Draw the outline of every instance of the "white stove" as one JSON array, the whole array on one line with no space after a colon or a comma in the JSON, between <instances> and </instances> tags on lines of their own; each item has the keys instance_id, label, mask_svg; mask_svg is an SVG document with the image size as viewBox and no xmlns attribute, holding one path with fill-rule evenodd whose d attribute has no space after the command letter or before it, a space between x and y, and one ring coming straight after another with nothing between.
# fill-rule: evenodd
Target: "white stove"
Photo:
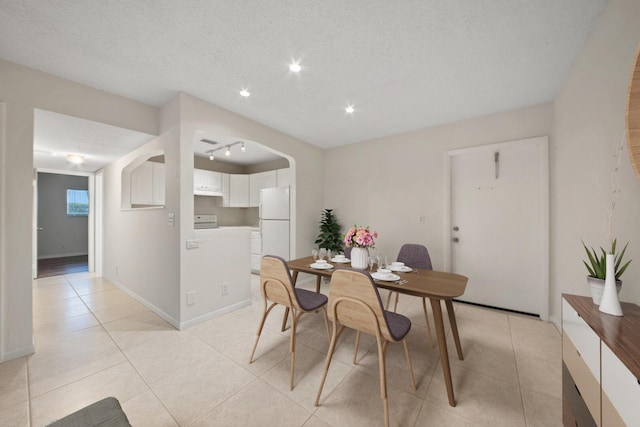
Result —
<instances>
[{"instance_id":1,"label":"white stove","mask_svg":"<svg viewBox=\"0 0 640 427\"><path fill-rule=\"evenodd\" d=\"M198 230L199 229L207 229L218 228L217 215L211 214L203 214L201 215L194 215L194 229Z\"/></svg>"}]
</instances>

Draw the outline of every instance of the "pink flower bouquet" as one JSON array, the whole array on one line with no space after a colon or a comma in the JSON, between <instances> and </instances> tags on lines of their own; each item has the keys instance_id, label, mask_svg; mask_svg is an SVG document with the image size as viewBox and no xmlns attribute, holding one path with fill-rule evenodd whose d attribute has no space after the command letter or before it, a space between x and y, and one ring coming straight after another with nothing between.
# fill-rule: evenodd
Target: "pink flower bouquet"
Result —
<instances>
[{"instance_id":1,"label":"pink flower bouquet","mask_svg":"<svg viewBox=\"0 0 640 427\"><path fill-rule=\"evenodd\" d=\"M345 235L343 240L346 247L351 247L366 248L370 247L373 248L375 244L374 239L378 237L378 233L374 231L373 234L370 230L369 226L365 227L359 227L355 225L351 227Z\"/></svg>"}]
</instances>

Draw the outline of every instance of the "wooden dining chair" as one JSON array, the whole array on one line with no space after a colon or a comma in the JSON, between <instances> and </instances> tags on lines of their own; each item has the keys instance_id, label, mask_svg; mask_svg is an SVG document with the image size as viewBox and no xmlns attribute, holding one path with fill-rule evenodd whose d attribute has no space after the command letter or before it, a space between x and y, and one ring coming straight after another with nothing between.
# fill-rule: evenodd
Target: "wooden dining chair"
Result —
<instances>
[{"instance_id":1,"label":"wooden dining chair","mask_svg":"<svg viewBox=\"0 0 640 427\"><path fill-rule=\"evenodd\" d=\"M260 287L264 300L264 312L257 331L255 343L249 361L251 365L267 316L278 303L290 309L292 321L290 341L291 364L290 371L290 391L294 388L295 344L296 329L300 318L303 314L316 311L321 308L324 318L325 326L328 339L330 334L327 317L326 305L328 300L326 295L294 287L293 281L284 259L276 256L266 255L261 259L260 278ZM268 301L273 303L267 308Z\"/></svg>"},{"instance_id":2,"label":"wooden dining chair","mask_svg":"<svg viewBox=\"0 0 640 427\"><path fill-rule=\"evenodd\" d=\"M380 393L383 401L385 426L389 426L389 416L386 377L386 351L388 343L402 341L404 348L412 384L414 391L416 388L409 351L406 338L411 326L411 321L405 316L384 310L378 291L370 275L366 272L349 269L340 269L333 273L329 288L329 316L333 323L333 329L330 346L326 358L324 372L314 406L318 405L334 351L338 340L346 328L376 336L379 363Z\"/></svg>"},{"instance_id":3,"label":"wooden dining chair","mask_svg":"<svg viewBox=\"0 0 640 427\"><path fill-rule=\"evenodd\" d=\"M403 262L407 266L413 268L429 270L433 270L431 261L428 250L425 246L418 244L403 244L397 257L397 261ZM464 360L458 332L457 324L453 310L452 302L450 300L445 302L452 331L459 358L460 360ZM430 322L427 309L426 298L422 296L422 304L426 322L430 345L433 347L433 337L431 331ZM396 296L394 307L394 312L396 311L399 298L399 293L395 292ZM390 291L387 303L388 310L392 294Z\"/></svg>"}]
</instances>

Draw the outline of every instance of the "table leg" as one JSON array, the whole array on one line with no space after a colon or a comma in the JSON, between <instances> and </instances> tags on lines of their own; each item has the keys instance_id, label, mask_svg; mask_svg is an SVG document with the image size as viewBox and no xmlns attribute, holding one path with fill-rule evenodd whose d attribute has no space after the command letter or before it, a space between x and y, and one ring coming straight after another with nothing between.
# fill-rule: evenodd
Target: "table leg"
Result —
<instances>
[{"instance_id":1,"label":"table leg","mask_svg":"<svg viewBox=\"0 0 640 427\"><path fill-rule=\"evenodd\" d=\"M284 332L286 328L286 324L288 319L289 309L290 308L286 307L282 322L281 331ZM298 274L298 271L293 271L292 278L294 288L297 281Z\"/></svg>"},{"instance_id":2,"label":"table leg","mask_svg":"<svg viewBox=\"0 0 640 427\"><path fill-rule=\"evenodd\" d=\"M464 360L462 349L458 332L457 324L453 307L452 300L448 299L445 302L447 309L448 315L450 322L455 343L459 360Z\"/></svg>"},{"instance_id":3,"label":"table leg","mask_svg":"<svg viewBox=\"0 0 640 427\"><path fill-rule=\"evenodd\" d=\"M320 293L321 284L322 278L322 276L318 275L317 274L316 285L316 293Z\"/></svg>"},{"instance_id":4,"label":"table leg","mask_svg":"<svg viewBox=\"0 0 640 427\"><path fill-rule=\"evenodd\" d=\"M436 332L444 378L448 396L450 406L455 407L456 405L452 381L445 335L441 305L439 299L430 298L430 301L434 317Z\"/></svg>"}]
</instances>

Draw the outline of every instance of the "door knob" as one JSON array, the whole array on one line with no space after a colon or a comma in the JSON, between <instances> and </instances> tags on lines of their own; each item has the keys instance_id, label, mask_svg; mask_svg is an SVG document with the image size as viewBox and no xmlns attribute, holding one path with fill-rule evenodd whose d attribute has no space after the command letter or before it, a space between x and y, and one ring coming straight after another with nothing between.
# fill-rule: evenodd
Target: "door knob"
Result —
<instances>
[{"instance_id":1,"label":"door knob","mask_svg":"<svg viewBox=\"0 0 640 427\"><path fill-rule=\"evenodd\" d=\"M459 238L457 237L455 237L451 240L454 242L459 242Z\"/></svg>"},{"instance_id":2,"label":"door knob","mask_svg":"<svg viewBox=\"0 0 640 427\"><path fill-rule=\"evenodd\" d=\"M453 229L455 231L459 231L459 227L458 226L454 226Z\"/></svg>"}]
</instances>

